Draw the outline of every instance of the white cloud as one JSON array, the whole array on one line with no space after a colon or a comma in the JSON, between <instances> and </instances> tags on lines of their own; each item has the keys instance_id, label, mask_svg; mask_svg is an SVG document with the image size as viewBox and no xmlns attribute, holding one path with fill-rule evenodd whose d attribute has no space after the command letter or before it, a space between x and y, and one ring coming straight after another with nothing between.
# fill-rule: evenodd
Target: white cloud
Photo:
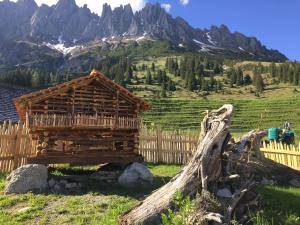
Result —
<instances>
[{"instance_id":1,"label":"white cloud","mask_svg":"<svg viewBox=\"0 0 300 225\"><path fill-rule=\"evenodd\" d=\"M134 11L141 10L139 9L143 8L146 2L146 0L75 0L78 6L82 6L81 7L85 4L87 4L88 8L93 12L99 14L97 15L101 15L102 9L102 5L105 3L109 4L112 8L119 7L117 6L123 5L130 4L133 10ZM59 1L57 0L35 0L38 5L45 4L49 5L50 6L55 4ZM16 2L18 0L12 0L12 1Z\"/></svg>"},{"instance_id":2,"label":"white cloud","mask_svg":"<svg viewBox=\"0 0 300 225\"><path fill-rule=\"evenodd\" d=\"M165 12L169 12L171 8L171 4L167 3L162 3L161 6L163 8L167 11Z\"/></svg>"},{"instance_id":3,"label":"white cloud","mask_svg":"<svg viewBox=\"0 0 300 225\"><path fill-rule=\"evenodd\" d=\"M185 5L189 4L189 0L180 0L180 4Z\"/></svg>"}]
</instances>

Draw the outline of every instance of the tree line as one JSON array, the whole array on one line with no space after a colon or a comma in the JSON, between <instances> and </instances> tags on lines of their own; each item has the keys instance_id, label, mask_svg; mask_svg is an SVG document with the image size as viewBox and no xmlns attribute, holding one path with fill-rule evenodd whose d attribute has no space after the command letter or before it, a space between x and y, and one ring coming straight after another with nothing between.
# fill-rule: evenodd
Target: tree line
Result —
<instances>
[{"instance_id":1,"label":"tree line","mask_svg":"<svg viewBox=\"0 0 300 225\"><path fill-rule=\"evenodd\" d=\"M215 90L221 90L221 82L216 80L214 77L216 75L222 75L223 73L222 61L218 61L211 59L207 58L207 57L194 54L189 54L191 55L186 55L182 56L179 61L176 57L167 58L165 63L165 67L170 73L176 75L174 76L180 77L183 82L183 86L187 89L191 91L198 90L206 91ZM209 80L205 79L208 76Z\"/></svg>"}]
</instances>

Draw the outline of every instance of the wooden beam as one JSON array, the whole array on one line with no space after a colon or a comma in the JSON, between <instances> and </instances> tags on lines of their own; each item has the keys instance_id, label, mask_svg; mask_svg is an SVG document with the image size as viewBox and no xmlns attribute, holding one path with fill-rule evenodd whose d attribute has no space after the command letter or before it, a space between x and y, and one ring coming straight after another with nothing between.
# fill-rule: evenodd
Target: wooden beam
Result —
<instances>
[{"instance_id":1,"label":"wooden beam","mask_svg":"<svg viewBox=\"0 0 300 225\"><path fill-rule=\"evenodd\" d=\"M42 155L28 158L28 163L33 164L37 163L38 164L62 164L69 163L77 165L92 165L106 163L126 163L139 162L143 162L143 158L142 156L135 153L133 153L125 155L120 155L119 152L108 152L108 154L102 153L87 155L68 155L64 154L52 156L48 155Z\"/></svg>"}]
</instances>

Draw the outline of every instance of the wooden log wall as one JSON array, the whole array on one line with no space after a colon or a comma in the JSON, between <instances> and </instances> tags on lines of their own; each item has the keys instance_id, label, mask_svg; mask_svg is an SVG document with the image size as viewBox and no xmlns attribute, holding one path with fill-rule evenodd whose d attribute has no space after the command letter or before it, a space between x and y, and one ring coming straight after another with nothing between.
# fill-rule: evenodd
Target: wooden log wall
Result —
<instances>
[{"instance_id":1,"label":"wooden log wall","mask_svg":"<svg viewBox=\"0 0 300 225\"><path fill-rule=\"evenodd\" d=\"M40 144L44 143L48 143L44 147L39 150L46 149L48 154L55 153L61 153L66 154L70 153L75 154L81 153L84 154L88 154L94 151L102 152L121 151L129 151L133 152L137 148L137 144L135 141L136 132L132 131L101 131L93 130L95 131L75 130L66 130L63 132L59 132L52 130L47 132L47 136L45 136L44 132L34 132L32 135L34 140L38 140Z\"/></svg>"},{"instance_id":2,"label":"wooden log wall","mask_svg":"<svg viewBox=\"0 0 300 225\"><path fill-rule=\"evenodd\" d=\"M86 114L93 115L98 114L104 116L111 116L136 117L137 113L137 105L116 91L107 89L107 87L102 87L97 84L80 87L72 87L59 93L54 96L50 96L46 99L30 104L29 105L29 114Z\"/></svg>"}]
</instances>

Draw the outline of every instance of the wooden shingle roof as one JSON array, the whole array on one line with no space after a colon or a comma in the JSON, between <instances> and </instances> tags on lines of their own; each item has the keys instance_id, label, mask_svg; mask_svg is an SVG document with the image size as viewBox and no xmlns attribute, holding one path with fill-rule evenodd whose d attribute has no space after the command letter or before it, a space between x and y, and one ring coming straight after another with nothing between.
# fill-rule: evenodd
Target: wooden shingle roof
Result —
<instances>
[{"instance_id":1,"label":"wooden shingle roof","mask_svg":"<svg viewBox=\"0 0 300 225\"><path fill-rule=\"evenodd\" d=\"M70 88L74 86L81 86L81 84L95 79L99 80L104 83L108 87L113 88L128 99L140 105L140 110L145 111L151 107L150 103L147 102L136 96L130 92L125 88L111 80L98 71L94 70L89 75L78 78L52 87L34 92L20 96L21 97L14 98L14 102L18 113L20 118L24 118L25 109L29 102L33 102L45 99L54 95L64 89Z\"/></svg>"}]
</instances>

